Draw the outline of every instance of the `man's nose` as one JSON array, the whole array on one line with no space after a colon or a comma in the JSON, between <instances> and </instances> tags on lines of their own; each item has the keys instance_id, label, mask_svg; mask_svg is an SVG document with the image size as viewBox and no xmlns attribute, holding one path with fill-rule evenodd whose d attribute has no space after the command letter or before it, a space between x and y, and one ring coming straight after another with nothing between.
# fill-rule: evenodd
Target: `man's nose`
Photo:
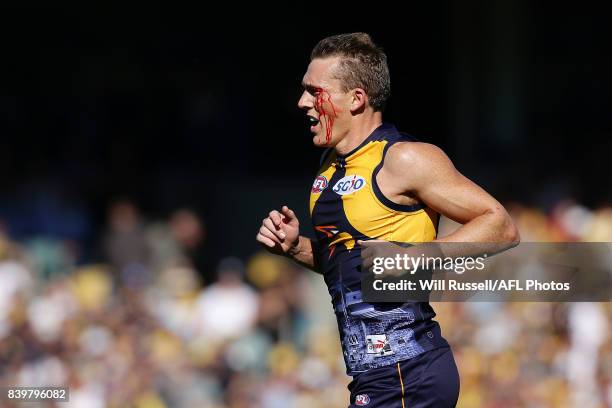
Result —
<instances>
[{"instance_id":1,"label":"man's nose","mask_svg":"<svg viewBox=\"0 0 612 408\"><path fill-rule=\"evenodd\" d=\"M312 108L314 106L313 104L312 97L307 93L309 92L304 91L298 101L298 106L299 108L304 110Z\"/></svg>"}]
</instances>

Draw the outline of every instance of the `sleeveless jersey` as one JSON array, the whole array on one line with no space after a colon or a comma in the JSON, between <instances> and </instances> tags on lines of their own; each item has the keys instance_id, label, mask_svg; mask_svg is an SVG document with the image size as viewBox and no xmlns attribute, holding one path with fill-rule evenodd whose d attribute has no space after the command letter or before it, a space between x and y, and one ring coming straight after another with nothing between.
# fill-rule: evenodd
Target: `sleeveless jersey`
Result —
<instances>
[{"instance_id":1,"label":"sleeveless jersey","mask_svg":"<svg viewBox=\"0 0 612 408\"><path fill-rule=\"evenodd\" d=\"M399 361L409 359L429 350L449 345L441 336L438 324L431 319L436 315L428 302L388 303L368 303L361 300L361 258L358 240L378 239L408 244L431 241L436 237L439 214L420 204L409 206L401 205L393 202L383 195L376 181L376 175L383 165L386 153L394 143L415 141L411 136L400 133L391 124L382 124L355 149L346 155L339 155L331 148L324 152L320 169L311 189L310 202L310 214L318 242L319 252L316 256L332 299L332 303L337 319L344 356L348 374L354 376L369 369L394 364Z\"/></svg>"}]
</instances>

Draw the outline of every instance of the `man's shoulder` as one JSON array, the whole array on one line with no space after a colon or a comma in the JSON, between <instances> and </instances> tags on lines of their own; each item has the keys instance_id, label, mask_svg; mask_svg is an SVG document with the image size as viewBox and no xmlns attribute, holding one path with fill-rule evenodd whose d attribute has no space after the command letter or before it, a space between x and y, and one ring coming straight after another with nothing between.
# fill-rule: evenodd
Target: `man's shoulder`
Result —
<instances>
[{"instance_id":1,"label":"man's shoulder","mask_svg":"<svg viewBox=\"0 0 612 408\"><path fill-rule=\"evenodd\" d=\"M392 145L389 149L385 158L385 169L393 173L402 174L409 172L429 170L439 164L444 164L449 162L448 156L437 146L429 143L408 141L401 141Z\"/></svg>"}]
</instances>

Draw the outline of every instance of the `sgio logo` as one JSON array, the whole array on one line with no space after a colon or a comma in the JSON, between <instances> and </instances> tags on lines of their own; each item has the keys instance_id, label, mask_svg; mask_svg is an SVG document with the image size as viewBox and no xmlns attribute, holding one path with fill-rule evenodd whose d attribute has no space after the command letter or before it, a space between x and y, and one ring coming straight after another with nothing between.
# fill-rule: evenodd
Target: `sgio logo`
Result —
<instances>
[{"instance_id":1,"label":"sgio logo","mask_svg":"<svg viewBox=\"0 0 612 408\"><path fill-rule=\"evenodd\" d=\"M350 175L344 177L337 182L333 187L333 191L340 195L346 195L351 194L363 188L367 184L364 178L358 175Z\"/></svg>"}]
</instances>

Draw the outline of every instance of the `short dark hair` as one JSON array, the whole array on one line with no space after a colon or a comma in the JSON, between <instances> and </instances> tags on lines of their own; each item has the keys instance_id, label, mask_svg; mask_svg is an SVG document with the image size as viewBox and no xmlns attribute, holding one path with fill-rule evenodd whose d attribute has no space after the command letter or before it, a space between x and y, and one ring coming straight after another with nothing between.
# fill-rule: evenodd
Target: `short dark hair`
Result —
<instances>
[{"instance_id":1,"label":"short dark hair","mask_svg":"<svg viewBox=\"0 0 612 408\"><path fill-rule=\"evenodd\" d=\"M311 53L311 59L340 56L341 60L340 65L335 77L342 82L344 92L358 87L365 90L369 98L370 105L377 111L383 111L390 93L390 78L386 55L380 47L375 44L367 33L358 32L334 35L323 39L315 46Z\"/></svg>"}]
</instances>

